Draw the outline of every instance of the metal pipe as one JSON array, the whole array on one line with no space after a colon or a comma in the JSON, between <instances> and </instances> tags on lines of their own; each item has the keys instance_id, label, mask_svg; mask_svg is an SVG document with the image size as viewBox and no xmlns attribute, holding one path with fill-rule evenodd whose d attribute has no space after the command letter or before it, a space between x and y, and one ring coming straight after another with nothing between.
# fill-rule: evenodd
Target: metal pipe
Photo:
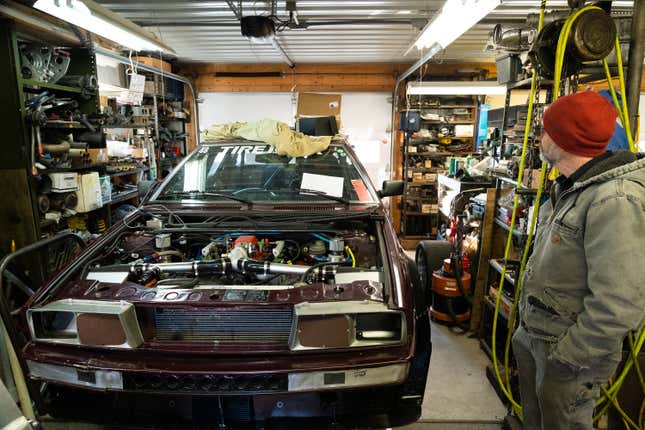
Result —
<instances>
[{"instance_id":1,"label":"metal pipe","mask_svg":"<svg viewBox=\"0 0 645 430\"><path fill-rule=\"evenodd\" d=\"M58 144L42 144L41 146L44 153L59 154L69 153L70 151L70 143L68 142L62 142Z\"/></svg>"},{"instance_id":2,"label":"metal pipe","mask_svg":"<svg viewBox=\"0 0 645 430\"><path fill-rule=\"evenodd\" d=\"M0 340L5 343L9 352L14 351L14 356L18 365L17 367L12 364L12 370L17 387L21 383L21 406L25 414L28 415L31 408L31 400L29 397L29 388L25 382L25 375L27 372L27 366L22 356L15 355L14 345L22 345L19 341L18 331L11 316L11 312L7 303L3 289L3 274L11 262L17 258L45 246L65 240L72 240L78 243L81 248L86 244L78 235L71 233L64 233L59 235L27 245L12 253L4 257L0 262L0 317L4 323L5 333L4 339Z\"/></svg>"},{"instance_id":3,"label":"metal pipe","mask_svg":"<svg viewBox=\"0 0 645 430\"><path fill-rule=\"evenodd\" d=\"M634 12L632 17L631 36L628 64L627 89L627 103L632 131L632 135L636 141L638 110L640 98L640 91L645 50L645 2L641 1L634 1Z\"/></svg>"},{"instance_id":4,"label":"metal pipe","mask_svg":"<svg viewBox=\"0 0 645 430\"><path fill-rule=\"evenodd\" d=\"M189 88L193 98L193 107L196 129L196 136L197 146L200 142L199 115L197 104L197 96L191 81L184 77L173 73L164 71L160 69L130 59L102 48L96 47L95 52L127 65L133 64L137 68L152 73L182 82Z\"/></svg>"},{"instance_id":5,"label":"metal pipe","mask_svg":"<svg viewBox=\"0 0 645 430\"><path fill-rule=\"evenodd\" d=\"M275 35L271 38L271 43L274 48L278 51L283 60L287 63L290 68L295 68L295 64L288 55L281 45L277 39Z\"/></svg>"},{"instance_id":6,"label":"metal pipe","mask_svg":"<svg viewBox=\"0 0 645 430\"><path fill-rule=\"evenodd\" d=\"M421 67L431 58L441 50L441 45L435 44L415 63L398 77L394 89L394 93L392 103L392 121L391 134L390 157L390 171L393 171L394 151L395 132L394 127L396 113L398 112L397 107L400 85L404 80Z\"/></svg>"}]
</instances>

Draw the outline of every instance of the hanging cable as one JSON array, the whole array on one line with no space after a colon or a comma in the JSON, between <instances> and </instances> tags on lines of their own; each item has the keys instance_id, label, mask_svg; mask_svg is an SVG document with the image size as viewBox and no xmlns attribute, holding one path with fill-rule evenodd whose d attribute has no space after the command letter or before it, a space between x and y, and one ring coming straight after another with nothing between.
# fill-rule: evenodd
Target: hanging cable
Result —
<instances>
[{"instance_id":1,"label":"hanging cable","mask_svg":"<svg viewBox=\"0 0 645 430\"><path fill-rule=\"evenodd\" d=\"M497 292L493 318L492 339L492 345L491 350L493 358L493 365L497 381L502 391L510 402L515 413L521 418L522 414L522 409L520 404L514 399L510 386L510 377L508 367L508 359L505 358L505 373L506 381L502 380L496 349L497 337L497 326L501 301L507 269L507 264L502 265L502 272L499 287ZM531 86L527 116L521 156L517 181L517 189L522 186L524 169L528 147L530 131L534 106L534 100L537 84L537 71L532 69ZM504 259L507 260L510 256L517 211L519 204L519 194L515 193L510 225L504 252ZM513 330L515 321L514 316L516 307L515 303L513 308L509 314L509 318L507 326L508 330L506 344L510 346L510 340ZM546 0L541 1L540 15L538 27L538 32L542 30L546 6ZM516 297L518 297L519 287L519 283L516 289ZM508 348L505 348L505 357L508 356Z\"/></svg>"}]
</instances>

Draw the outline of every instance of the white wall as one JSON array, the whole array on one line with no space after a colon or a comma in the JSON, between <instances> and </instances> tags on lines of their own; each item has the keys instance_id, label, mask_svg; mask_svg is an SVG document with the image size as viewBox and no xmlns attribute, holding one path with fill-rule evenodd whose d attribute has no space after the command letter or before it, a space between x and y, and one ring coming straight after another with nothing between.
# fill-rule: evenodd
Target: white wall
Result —
<instances>
[{"instance_id":1,"label":"white wall","mask_svg":"<svg viewBox=\"0 0 645 430\"><path fill-rule=\"evenodd\" d=\"M239 121L244 122L260 120L267 118L285 122L292 125L294 116L292 98L292 93L238 93L200 93L199 98L204 100L199 105L199 120L202 131L212 125Z\"/></svg>"},{"instance_id":2,"label":"white wall","mask_svg":"<svg viewBox=\"0 0 645 430\"><path fill-rule=\"evenodd\" d=\"M348 135L350 144L353 145L358 157L368 172L376 187L379 188L382 181L389 178L391 110L391 93L342 93L341 112L341 131ZM214 124L238 121L253 121L267 118L281 121L293 126L297 100L292 93L201 93L199 97L205 101L199 105L200 125L202 130Z\"/></svg>"}]
</instances>

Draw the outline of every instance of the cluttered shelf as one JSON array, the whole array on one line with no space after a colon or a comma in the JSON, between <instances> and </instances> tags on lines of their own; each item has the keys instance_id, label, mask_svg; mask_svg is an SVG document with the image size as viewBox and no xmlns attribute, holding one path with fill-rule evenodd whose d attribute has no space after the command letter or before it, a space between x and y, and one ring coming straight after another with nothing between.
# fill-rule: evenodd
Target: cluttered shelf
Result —
<instances>
[{"instance_id":1,"label":"cluttered shelf","mask_svg":"<svg viewBox=\"0 0 645 430\"><path fill-rule=\"evenodd\" d=\"M409 182L408 181L407 186L421 187L419 186L427 186L436 185L437 181L417 181L415 182Z\"/></svg>"},{"instance_id":2,"label":"cluttered shelf","mask_svg":"<svg viewBox=\"0 0 645 430\"><path fill-rule=\"evenodd\" d=\"M403 213L407 216L427 216L432 215L438 213L436 212L422 212L410 211L406 211Z\"/></svg>"},{"instance_id":3,"label":"cluttered shelf","mask_svg":"<svg viewBox=\"0 0 645 430\"><path fill-rule=\"evenodd\" d=\"M509 315L505 308L500 305L499 310L499 314L504 320L508 321L509 317ZM486 296L484 300L484 303L492 309L494 310L496 306L495 307L495 303L491 297L487 296ZM503 296L501 300L504 300Z\"/></svg>"},{"instance_id":4,"label":"cluttered shelf","mask_svg":"<svg viewBox=\"0 0 645 430\"><path fill-rule=\"evenodd\" d=\"M478 105L471 104L469 105L446 104L436 105L426 105L414 104L410 104L408 109L457 109L464 108L469 109L474 108L478 108Z\"/></svg>"},{"instance_id":5,"label":"cluttered shelf","mask_svg":"<svg viewBox=\"0 0 645 430\"><path fill-rule=\"evenodd\" d=\"M495 218L495 223L507 231L510 231L510 226L500 219L499 218ZM526 238L528 235L525 233L518 231L518 227L516 226L513 230L513 235L519 238Z\"/></svg>"},{"instance_id":6,"label":"cluttered shelf","mask_svg":"<svg viewBox=\"0 0 645 430\"><path fill-rule=\"evenodd\" d=\"M45 128L74 129L91 129L86 125L82 124L81 122L75 121L53 120L49 120L44 124L40 126Z\"/></svg>"},{"instance_id":7,"label":"cluttered shelf","mask_svg":"<svg viewBox=\"0 0 645 430\"><path fill-rule=\"evenodd\" d=\"M502 272L503 274L504 268L500 262L496 259L490 259L489 262L490 266L497 271L501 276ZM505 275L505 280L514 286L515 284L515 280L513 276L511 276L511 274L508 268L507 269Z\"/></svg>"},{"instance_id":8,"label":"cluttered shelf","mask_svg":"<svg viewBox=\"0 0 645 430\"><path fill-rule=\"evenodd\" d=\"M80 94L83 90L81 88L62 85L34 80L26 79L21 79L21 81L23 88L37 90L46 89Z\"/></svg>"},{"instance_id":9,"label":"cluttered shelf","mask_svg":"<svg viewBox=\"0 0 645 430\"><path fill-rule=\"evenodd\" d=\"M507 90L520 89L531 89L531 84L532 78L527 78L529 79L524 79L519 81L513 82L507 84ZM540 79L540 87L545 88L553 86L553 81L546 79Z\"/></svg>"},{"instance_id":10,"label":"cluttered shelf","mask_svg":"<svg viewBox=\"0 0 645 430\"><path fill-rule=\"evenodd\" d=\"M105 205L112 205L118 203L138 197L138 191L139 190L136 189L129 191L123 191L119 193L113 194L111 200L107 201Z\"/></svg>"},{"instance_id":11,"label":"cluttered shelf","mask_svg":"<svg viewBox=\"0 0 645 430\"><path fill-rule=\"evenodd\" d=\"M437 157L460 156L464 156L468 155L473 151L459 151L455 152L447 151L432 151L428 152L409 152L408 155L411 156Z\"/></svg>"},{"instance_id":12,"label":"cluttered shelf","mask_svg":"<svg viewBox=\"0 0 645 430\"><path fill-rule=\"evenodd\" d=\"M421 118L422 123L434 124L439 125L471 125L476 124L474 120L452 121L443 121L439 120L425 119Z\"/></svg>"},{"instance_id":13,"label":"cluttered shelf","mask_svg":"<svg viewBox=\"0 0 645 430\"><path fill-rule=\"evenodd\" d=\"M92 163L79 166L70 167L62 168L50 168L44 169L39 173L44 173L48 174L53 173L76 172L92 170L98 170L105 169L107 163L100 162L98 163Z\"/></svg>"},{"instance_id":14,"label":"cluttered shelf","mask_svg":"<svg viewBox=\"0 0 645 430\"><path fill-rule=\"evenodd\" d=\"M107 129L134 129L153 128L155 124L151 124L143 125L142 124L136 125L132 124L120 125L111 124L107 125L103 125L102 128Z\"/></svg>"},{"instance_id":15,"label":"cluttered shelf","mask_svg":"<svg viewBox=\"0 0 645 430\"><path fill-rule=\"evenodd\" d=\"M146 166L146 167L139 168L120 171L110 172L108 172L108 176L113 177L135 174L142 172L146 172L150 169Z\"/></svg>"}]
</instances>

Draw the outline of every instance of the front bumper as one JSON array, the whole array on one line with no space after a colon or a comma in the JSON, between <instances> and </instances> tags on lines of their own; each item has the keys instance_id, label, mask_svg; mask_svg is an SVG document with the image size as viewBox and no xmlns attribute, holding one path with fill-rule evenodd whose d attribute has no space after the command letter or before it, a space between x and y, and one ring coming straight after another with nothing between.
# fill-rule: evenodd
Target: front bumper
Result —
<instances>
[{"instance_id":1,"label":"front bumper","mask_svg":"<svg viewBox=\"0 0 645 430\"><path fill-rule=\"evenodd\" d=\"M383 387L317 392L244 396L206 396L104 392L90 391L60 386L50 386L46 412L56 419L93 422L110 426L133 428L213 429L217 428L230 430L253 429L296 429L300 430L329 429L331 423L338 423L337 429L352 428L382 428L403 426L415 422L421 414L421 398L407 398L402 394L405 390L405 384Z\"/></svg>"},{"instance_id":2,"label":"front bumper","mask_svg":"<svg viewBox=\"0 0 645 430\"><path fill-rule=\"evenodd\" d=\"M356 388L400 384L404 382L408 374L408 364L394 364L383 366L334 370L327 371L278 373L238 374L209 374L184 372L180 373L127 372L89 368L80 368L43 363L27 360L30 378L41 381L97 390L161 393L179 393L199 395L231 395L240 394L291 393L298 392Z\"/></svg>"}]
</instances>

